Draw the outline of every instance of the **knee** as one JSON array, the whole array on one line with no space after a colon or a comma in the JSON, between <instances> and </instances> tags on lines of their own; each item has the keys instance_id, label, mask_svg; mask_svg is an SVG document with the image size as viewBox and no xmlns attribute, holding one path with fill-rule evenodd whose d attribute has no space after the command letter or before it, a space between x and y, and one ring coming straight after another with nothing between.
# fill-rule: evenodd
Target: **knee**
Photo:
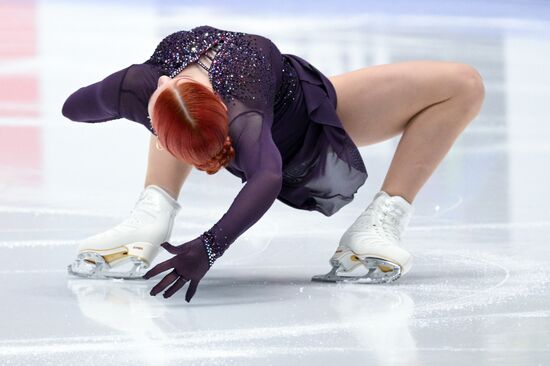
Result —
<instances>
[{"instance_id":1,"label":"knee","mask_svg":"<svg viewBox=\"0 0 550 366\"><path fill-rule=\"evenodd\" d=\"M461 63L457 63L455 69L454 76L457 87L457 93L468 105L473 110L479 111L485 97L485 88L483 79L478 70L469 64Z\"/></svg>"}]
</instances>

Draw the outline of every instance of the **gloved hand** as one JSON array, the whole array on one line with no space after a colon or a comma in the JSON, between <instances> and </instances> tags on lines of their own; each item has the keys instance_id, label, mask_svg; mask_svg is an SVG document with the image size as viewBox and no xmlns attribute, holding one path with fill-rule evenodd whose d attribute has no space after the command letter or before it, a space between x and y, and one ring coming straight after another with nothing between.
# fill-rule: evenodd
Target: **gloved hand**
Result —
<instances>
[{"instance_id":1,"label":"gloved hand","mask_svg":"<svg viewBox=\"0 0 550 366\"><path fill-rule=\"evenodd\" d=\"M157 265L144 274L143 278L148 279L157 275L162 272L172 269L163 279L152 288L150 293L153 297L173 283L173 285L162 294L166 298L171 296L176 292L183 287L186 282L190 281L186 294L186 301L189 302L195 293L199 282L210 268L207 252L200 236L198 238L178 246L174 246L167 242L160 245L170 253L175 254L175 256Z\"/></svg>"}]
</instances>

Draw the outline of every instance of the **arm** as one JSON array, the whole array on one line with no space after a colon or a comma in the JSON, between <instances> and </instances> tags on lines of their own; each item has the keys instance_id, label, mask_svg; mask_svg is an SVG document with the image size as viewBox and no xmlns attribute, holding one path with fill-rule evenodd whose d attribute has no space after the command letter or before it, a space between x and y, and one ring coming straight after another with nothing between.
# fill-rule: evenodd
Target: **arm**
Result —
<instances>
[{"instance_id":1,"label":"arm","mask_svg":"<svg viewBox=\"0 0 550 366\"><path fill-rule=\"evenodd\" d=\"M271 136L272 114L250 111L239 115L230 124L230 131L235 138L233 142L236 153L235 157L237 166L243 170L247 181L227 211L213 227L195 239L182 245L174 246L168 243L161 244L164 248L175 256L170 259L159 264L145 274L144 278L147 279L167 270L172 269L151 291L151 295L155 295L174 283L163 295L169 298L189 280L191 281L186 294L186 300L190 301L195 292L199 282L212 265L239 236L260 219L276 199L282 186L282 157Z\"/></svg>"},{"instance_id":2,"label":"arm","mask_svg":"<svg viewBox=\"0 0 550 366\"><path fill-rule=\"evenodd\" d=\"M223 254L226 249L243 233L259 220L271 206L277 197L282 187L282 159L279 151L272 139L270 130L271 124L271 116L267 116L268 122L259 112L249 111L238 116L231 124L231 128L238 131L238 137L234 145L236 153L235 157L237 165L244 172L246 183L234 200L229 209L215 225L204 234L204 239L208 239L205 244L210 257L210 265Z\"/></svg>"},{"instance_id":3,"label":"arm","mask_svg":"<svg viewBox=\"0 0 550 366\"><path fill-rule=\"evenodd\" d=\"M146 64L135 64L113 73L100 81L79 89L69 96L62 107L62 115L74 121L95 123L108 121L120 118L125 118L143 124L149 131L153 132L148 118L147 107L149 97L155 90L160 73L156 67Z\"/></svg>"}]
</instances>

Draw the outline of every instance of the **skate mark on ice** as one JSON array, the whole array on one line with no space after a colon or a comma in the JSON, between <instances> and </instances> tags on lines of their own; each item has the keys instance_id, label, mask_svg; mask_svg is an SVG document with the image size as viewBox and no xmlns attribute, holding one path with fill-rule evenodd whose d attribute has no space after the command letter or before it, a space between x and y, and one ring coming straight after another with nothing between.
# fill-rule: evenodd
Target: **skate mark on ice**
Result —
<instances>
[{"instance_id":1,"label":"skate mark on ice","mask_svg":"<svg viewBox=\"0 0 550 366\"><path fill-rule=\"evenodd\" d=\"M452 211L456 209L462 205L463 201L464 201L462 196L458 196L458 198L457 202L456 202L450 206L442 210L439 207L439 205L436 206L436 213L433 215L429 217L431 218L436 218L444 214Z\"/></svg>"},{"instance_id":2,"label":"skate mark on ice","mask_svg":"<svg viewBox=\"0 0 550 366\"><path fill-rule=\"evenodd\" d=\"M485 288L478 289L467 295L445 300L416 307L415 311L417 315L421 314L423 312L431 312L437 310L446 310L457 309L459 306L463 308L469 305L474 305L477 303L489 304L491 299L491 293L506 284L510 278L510 272L508 268L494 260L492 261L482 257L483 253L476 256L444 252L440 257L447 257L451 256L465 259L470 261L470 263L480 263L500 269L502 273L502 279L495 284ZM486 298L482 300L480 299L483 294L489 295L489 299ZM498 261L503 261L503 258L499 258Z\"/></svg>"}]
</instances>

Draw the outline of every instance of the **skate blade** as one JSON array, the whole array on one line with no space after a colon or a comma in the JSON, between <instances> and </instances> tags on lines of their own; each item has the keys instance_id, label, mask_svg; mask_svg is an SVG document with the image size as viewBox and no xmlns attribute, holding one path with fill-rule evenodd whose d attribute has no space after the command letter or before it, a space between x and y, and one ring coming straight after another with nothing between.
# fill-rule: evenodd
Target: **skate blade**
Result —
<instances>
[{"instance_id":1,"label":"skate blade","mask_svg":"<svg viewBox=\"0 0 550 366\"><path fill-rule=\"evenodd\" d=\"M368 257L359 260L368 272L362 276L344 275L340 275L338 271L340 267L337 262L333 263L333 267L331 271L326 274L313 276L311 280L317 282L329 282L333 283L337 282L356 283L366 283L370 284L387 283L392 282L401 277L401 266L389 261L380 258Z\"/></svg>"},{"instance_id":2,"label":"skate blade","mask_svg":"<svg viewBox=\"0 0 550 366\"><path fill-rule=\"evenodd\" d=\"M116 271L106 262L104 257L96 253L90 252L83 252L85 253L80 253L75 261L67 267L68 274L82 278L95 279L142 279L143 274L147 271L142 270L148 266L141 260L135 257L128 257L126 260L118 261L116 266L125 265L130 265L130 268L124 271Z\"/></svg>"}]
</instances>

